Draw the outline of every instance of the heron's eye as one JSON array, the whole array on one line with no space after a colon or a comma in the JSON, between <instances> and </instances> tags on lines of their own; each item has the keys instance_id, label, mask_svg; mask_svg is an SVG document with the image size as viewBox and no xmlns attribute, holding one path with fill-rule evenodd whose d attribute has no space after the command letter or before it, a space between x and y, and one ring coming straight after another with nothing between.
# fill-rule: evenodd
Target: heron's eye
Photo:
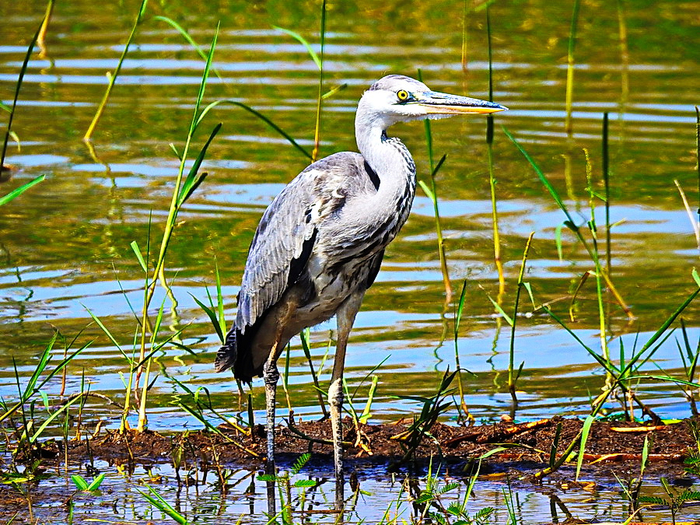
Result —
<instances>
[{"instance_id":1,"label":"heron's eye","mask_svg":"<svg viewBox=\"0 0 700 525\"><path fill-rule=\"evenodd\" d=\"M397 93L397 98L398 98L400 102L406 102L409 98L409 93L405 90L399 90Z\"/></svg>"}]
</instances>

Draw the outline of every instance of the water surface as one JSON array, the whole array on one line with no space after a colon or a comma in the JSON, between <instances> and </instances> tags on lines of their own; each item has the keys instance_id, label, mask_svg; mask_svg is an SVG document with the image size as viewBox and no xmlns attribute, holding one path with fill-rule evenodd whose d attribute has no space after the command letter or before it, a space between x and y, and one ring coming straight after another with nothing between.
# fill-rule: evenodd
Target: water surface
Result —
<instances>
[{"instance_id":1,"label":"water surface","mask_svg":"<svg viewBox=\"0 0 700 525\"><path fill-rule=\"evenodd\" d=\"M153 3L139 30L89 150L81 140L107 84L105 73L116 65L138 6L134 1L101 4L79 1L55 7L42 55L35 51L27 69L13 128L21 140L21 150L11 142L7 162L16 168L13 179L0 185L3 194L43 173L48 179L0 211L0 393L5 400L16 397L14 362L21 378L28 377L55 330L62 334L53 353L62 357L64 340L95 341L68 368L66 392L77 392L83 383L123 404L126 359L90 320L98 316L129 353L136 325L131 308L141 311L143 276L129 244L135 240L145 249L151 219L151 241L157 245L179 165L168 143L183 146L204 63L175 30L151 17L162 13L178 21L205 48L220 20L221 32L205 101L228 97L258 109L311 150L319 72L300 44L271 26L297 30L318 48L319 9L311 3ZM491 9L494 99L511 109L496 116L493 156L506 287L502 306L511 313L522 254L529 232L536 232L525 275L539 304L550 303L556 314L566 319L574 289L594 263L565 228L561 259L556 246L557 228L565 219L531 167L502 131L504 125L536 161L582 226L591 217L585 159L588 152L595 191L602 193L601 129L603 112L610 114L610 166L611 276L634 316L631 321L612 301L608 306L612 355L639 348L695 288L691 273L700 252L674 180L685 190L693 210L697 207L694 132L698 87L697 3L627 3L621 19L615 6L582 2L577 39L572 133L566 133L565 82L571 5L538 1L494 4ZM204 300L220 268L227 318L231 321L248 245L264 208L308 160L276 133L247 112L224 104L211 113L196 140L199 146L217 122L224 122L202 168L211 174L184 209L166 263L177 304L162 332L184 329L181 339L194 353L170 345L157 355L157 378L149 395L150 427L159 431L201 427L177 406L182 391L171 378L208 390L216 407L233 414L239 411L232 376L214 374L212 362L219 339L193 297ZM488 98L488 58L484 11L469 11L464 22L462 2L389 2L381 5L361 1L329 4L325 53L325 87L347 86L324 101L321 154L354 149L353 118L357 100L372 82L388 72L416 75L419 68L431 88ZM392 420L416 412L417 404L393 396L433 394L444 370L455 367L454 300L447 306L437 252L432 203L419 190L410 220L388 251L376 284L367 295L355 325L346 364L347 380L352 390L382 361L372 420ZM466 281L466 303L457 343L469 410L477 420L495 420L512 409L506 383L511 331L488 298L498 299L498 272L493 260L492 218L484 118L442 120L432 124L435 156L448 155L436 179L450 276L457 294ZM515 344L515 366L524 360L516 418L524 421L558 414L585 415L605 379L601 368L569 334L527 299L521 307ZM26 48L45 10L42 3L5 2L0 7L4 28L0 43L0 100L9 105ZM321 414L298 340L292 341L289 384L295 412L311 418ZM665 418L688 417L691 408L677 385L647 379L637 387L645 403ZM578 293L572 330L590 347L600 349L594 278ZM414 154L421 180L428 181L429 166L422 123L396 125L390 132L401 137ZM657 374L684 377L675 335L665 341L645 368ZM313 364L327 382L333 350L331 322L312 329ZM89 422L117 426L119 411L90 399L84 413ZM700 336L697 304L683 313L692 348ZM603 238L605 210L599 200L594 213ZM254 407L263 407L262 385L254 382ZM360 387L354 403L364 407L367 382ZM152 304L172 306L159 289ZM55 381L45 388L50 397L61 392ZM620 44L620 22L629 38ZM466 67L461 62L465 34Z\"/></svg>"}]
</instances>

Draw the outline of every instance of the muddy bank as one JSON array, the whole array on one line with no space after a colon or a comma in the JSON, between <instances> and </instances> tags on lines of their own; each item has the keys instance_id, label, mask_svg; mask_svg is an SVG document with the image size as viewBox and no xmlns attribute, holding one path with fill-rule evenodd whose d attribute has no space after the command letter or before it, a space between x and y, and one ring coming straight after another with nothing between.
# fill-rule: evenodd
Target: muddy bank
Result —
<instances>
[{"instance_id":1,"label":"muddy bank","mask_svg":"<svg viewBox=\"0 0 700 525\"><path fill-rule=\"evenodd\" d=\"M410 420L402 420L392 424L354 426L349 418L345 420L346 463L350 472L357 470L360 474L368 464L391 471L408 469L427 464L431 457L440 459L453 475L472 472L479 457L492 451L481 463L480 473L495 475L511 473L536 479L549 464L555 438L559 434L557 454L561 455L571 441L577 437L583 425L579 419L554 418L520 424L504 423L467 427L436 424L410 457ZM227 466L258 468L263 465L265 452L265 427L257 426L251 435L239 429L223 426L217 432L205 431L172 433L165 435L150 431L121 433L110 431L88 440L68 442L68 457L71 462L89 462L94 458L117 464L131 463L145 464L178 462L184 466L195 464L206 467ZM594 422L586 444L584 460L586 472L598 475L639 471L645 438L649 441L649 476L663 475L672 479L691 481L684 471L684 461L699 449L693 435L694 420L685 420L674 424L648 426L619 422ZM278 462L282 466L294 461L301 453L312 452L311 464L318 471L332 473L332 448L328 440L331 430L329 421L307 421L280 426L277 435ZM50 441L43 444L42 453L44 464L64 461L66 456L62 441Z\"/></svg>"}]
</instances>

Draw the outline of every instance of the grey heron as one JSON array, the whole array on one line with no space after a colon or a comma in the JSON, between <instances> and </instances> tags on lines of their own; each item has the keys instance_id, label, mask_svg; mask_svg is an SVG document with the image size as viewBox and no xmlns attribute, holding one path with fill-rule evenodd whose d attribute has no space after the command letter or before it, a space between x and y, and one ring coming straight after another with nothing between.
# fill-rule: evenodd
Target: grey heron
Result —
<instances>
[{"instance_id":1,"label":"grey heron","mask_svg":"<svg viewBox=\"0 0 700 525\"><path fill-rule=\"evenodd\" d=\"M338 152L310 165L288 184L264 212L250 247L239 294L236 320L216 358L216 371L232 368L236 378L249 383L257 376L263 375L266 395L267 461L268 472L274 473L275 397L279 375L276 362L289 340L303 329L328 320L335 315L337 319L337 342L329 392L336 483L342 495L343 482L341 413L343 400L342 378L348 338L365 293L375 280L386 248L407 220L415 194L416 168L410 152L398 138L387 136L386 130L395 123L428 118L442 118L463 114L488 114L508 109L496 103L432 91L423 83L405 76L389 75L375 82L360 98L355 119L355 134L359 152Z\"/></svg>"}]
</instances>

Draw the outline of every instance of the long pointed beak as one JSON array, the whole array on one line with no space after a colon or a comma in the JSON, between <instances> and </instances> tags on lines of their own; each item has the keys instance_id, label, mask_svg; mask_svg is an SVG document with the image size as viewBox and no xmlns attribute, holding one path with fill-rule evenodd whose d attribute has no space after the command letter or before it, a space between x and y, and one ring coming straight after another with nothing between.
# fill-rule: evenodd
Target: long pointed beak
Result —
<instances>
[{"instance_id":1,"label":"long pointed beak","mask_svg":"<svg viewBox=\"0 0 700 525\"><path fill-rule=\"evenodd\" d=\"M451 115L456 114L489 114L509 109L507 107L491 102L473 98L454 95L440 92L429 91L418 94L415 94L416 99L414 103L419 105L426 110L426 113L431 114Z\"/></svg>"}]
</instances>

